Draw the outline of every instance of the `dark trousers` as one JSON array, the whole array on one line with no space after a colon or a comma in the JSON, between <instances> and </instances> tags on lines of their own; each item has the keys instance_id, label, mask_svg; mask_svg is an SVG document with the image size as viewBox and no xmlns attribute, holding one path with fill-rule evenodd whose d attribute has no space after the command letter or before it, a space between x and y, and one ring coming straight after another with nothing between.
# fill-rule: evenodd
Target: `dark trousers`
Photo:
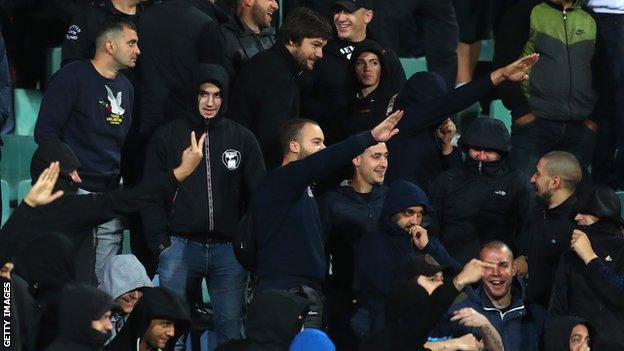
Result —
<instances>
[{"instance_id":1,"label":"dark trousers","mask_svg":"<svg viewBox=\"0 0 624 351\"><path fill-rule=\"evenodd\" d=\"M440 74L450 86L454 86L457 69L457 59L456 50L458 43L458 27L453 6L451 0L384 0L374 2L374 18L370 25L371 37L383 44L391 47L395 52L402 53L401 46L401 39L404 34L413 32L405 30L409 24L404 21L417 21L423 40L423 47L427 61L429 70Z\"/></svg>"},{"instance_id":2,"label":"dark trousers","mask_svg":"<svg viewBox=\"0 0 624 351\"><path fill-rule=\"evenodd\" d=\"M596 58L598 62L597 89L599 100L597 108L596 120L599 126L599 130L595 153L592 164L592 176L597 183L621 188L623 181L621 176L624 172L622 160L622 156L615 157L616 149L619 149L618 156L624 149L624 15L612 14L596 14L596 20L599 34L596 46Z\"/></svg>"},{"instance_id":3,"label":"dark trousers","mask_svg":"<svg viewBox=\"0 0 624 351\"><path fill-rule=\"evenodd\" d=\"M581 122L560 122L537 118L535 121L523 126L512 125L511 142L512 140L511 163L513 168L521 170L530 177L535 171L537 163L542 156L548 152L557 150L570 152L577 158L583 170L585 178L592 157L595 144L596 133L589 129Z\"/></svg>"}]
</instances>

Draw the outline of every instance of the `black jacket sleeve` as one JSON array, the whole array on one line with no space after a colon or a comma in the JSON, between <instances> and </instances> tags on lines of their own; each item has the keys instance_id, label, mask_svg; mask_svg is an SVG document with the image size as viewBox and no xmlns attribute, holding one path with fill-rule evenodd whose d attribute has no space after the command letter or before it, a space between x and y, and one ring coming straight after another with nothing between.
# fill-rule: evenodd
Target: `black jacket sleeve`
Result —
<instances>
[{"instance_id":1,"label":"black jacket sleeve","mask_svg":"<svg viewBox=\"0 0 624 351\"><path fill-rule=\"evenodd\" d=\"M601 291L601 295L611 304L620 308L624 308L624 273L618 272L605 264L598 257L588 263L586 268L588 274L586 275L595 287Z\"/></svg>"},{"instance_id":2,"label":"black jacket sleeve","mask_svg":"<svg viewBox=\"0 0 624 351\"><path fill-rule=\"evenodd\" d=\"M483 76L445 94L434 99L425 100L421 102L411 105L405 108L403 117L396 127L401 131L395 138L401 138L411 135L411 130L421 130L440 123L446 119L451 114L462 110L470 106L476 102L491 91L493 84L488 73Z\"/></svg>"},{"instance_id":3,"label":"black jacket sleeve","mask_svg":"<svg viewBox=\"0 0 624 351\"><path fill-rule=\"evenodd\" d=\"M493 64L495 68L503 67L511 63L520 58L524 47L529 38L530 22L530 14L537 1L533 0L523 0L511 6L505 13L502 18L495 40ZM515 119L531 112L527 99L518 83L508 82L504 82L497 87L497 91L504 104L507 109L511 110L512 118Z\"/></svg>"},{"instance_id":4,"label":"black jacket sleeve","mask_svg":"<svg viewBox=\"0 0 624 351\"><path fill-rule=\"evenodd\" d=\"M166 203L168 196L161 196L160 198L146 205L141 212L142 220L144 224L144 230L148 246L153 253L158 253L158 249L160 245L166 242L168 236L167 227L167 207ZM167 143L163 139L160 133L157 132L150 142L146 154L146 158L144 172L144 179L148 178L152 174L157 174L167 170L166 159L167 152L166 147Z\"/></svg>"},{"instance_id":5,"label":"black jacket sleeve","mask_svg":"<svg viewBox=\"0 0 624 351\"><path fill-rule=\"evenodd\" d=\"M246 130L247 135L246 138L246 143L244 151L245 155L243 159L247 160L244 165L244 181L247 194L246 198L247 200L251 199L251 195L257 190L261 180L266 172L263 156L257 141L253 134Z\"/></svg>"},{"instance_id":6,"label":"black jacket sleeve","mask_svg":"<svg viewBox=\"0 0 624 351\"><path fill-rule=\"evenodd\" d=\"M91 16L91 12L96 10L86 7L76 13L71 22L63 42L61 53L62 57L61 61L63 66L77 60L92 58L93 54L94 46L92 39L95 35L90 31L94 30L91 26L95 25L94 21L88 21Z\"/></svg>"},{"instance_id":7,"label":"black jacket sleeve","mask_svg":"<svg viewBox=\"0 0 624 351\"><path fill-rule=\"evenodd\" d=\"M282 194L285 201L292 201L297 199L305 189L313 183L320 180L336 171L362 152L366 148L374 144L375 142L370 132L366 132L353 136L342 142L332 145L301 160L291 162L275 170L270 178L271 186L275 188L277 193Z\"/></svg>"}]
</instances>

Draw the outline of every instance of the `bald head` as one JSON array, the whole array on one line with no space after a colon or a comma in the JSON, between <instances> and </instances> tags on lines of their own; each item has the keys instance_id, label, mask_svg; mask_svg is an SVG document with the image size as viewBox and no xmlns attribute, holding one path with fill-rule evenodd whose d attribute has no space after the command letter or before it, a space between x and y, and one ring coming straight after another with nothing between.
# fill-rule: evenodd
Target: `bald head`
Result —
<instances>
[{"instance_id":1,"label":"bald head","mask_svg":"<svg viewBox=\"0 0 624 351\"><path fill-rule=\"evenodd\" d=\"M579 163L576 157L571 153L563 151L552 151L541 157L545 162L545 169L549 177L557 176L561 179L563 188L574 191L582 179L582 171Z\"/></svg>"}]
</instances>

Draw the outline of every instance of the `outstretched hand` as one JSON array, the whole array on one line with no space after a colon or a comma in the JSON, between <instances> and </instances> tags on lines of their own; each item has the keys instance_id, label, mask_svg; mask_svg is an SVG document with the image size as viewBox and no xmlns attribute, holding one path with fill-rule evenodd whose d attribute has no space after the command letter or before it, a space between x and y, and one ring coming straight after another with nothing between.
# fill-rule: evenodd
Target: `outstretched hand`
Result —
<instances>
[{"instance_id":1,"label":"outstretched hand","mask_svg":"<svg viewBox=\"0 0 624 351\"><path fill-rule=\"evenodd\" d=\"M376 142L386 142L400 131L395 127L401 119L403 115L403 111L398 110L388 116L385 120L380 123L371 130L371 133Z\"/></svg>"},{"instance_id":2,"label":"outstretched hand","mask_svg":"<svg viewBox=\"0 0 624 351\"><path fill-rule=\"evenodd\" d=\"M199 164L203 158L204 143L207 134L203 133L198 142L196 138L195 132L191 132L190 145L183 151L181 163L178 167L174 169L174 175L179 183L185 179L194 171Z\"/></svg>"},{"instance_id":3,"label":"outstretched hand","mask_svg":"<svg viewBox=\"0 0 624 351\"><path fill-rule=\"evenodd\" d=\"M453 281L455 286L458 290L462 290L466 285L474 283L478 281L482 278L484 274L486 269L494 269L496 265L489 263L485 262L475 259L473 259L467 263L459 274L455 277Z\"/></svg>"},{"instance_id":4,"label":"outstretched hand","mask_svg":"<svg viewBox=\"0 0 624 351\"><path fill-rule=\"evenodd\" d=\"M491 73L490 77L494 85L497 85L501 83L506 80L514 82L519 82L529 79L528 72L539 59L539 54L533 53L534 54L527 55L504 67L498 69Z\"/></svg>"},{"instance_id":5,"label":"outstretched hand","mask_svg":"<svg viewBox=\"0 0 624 351\"><path fill-rule=\"evenodd\" d=\"M64 191L60 190L52 193L60 171L60 166L58 161L56 162L52 162L49 167L42 172L37 181L32 187L25 197L24 202L32 207L42 206L50 203L61 197Z\"/></svg>"}]
</instances>

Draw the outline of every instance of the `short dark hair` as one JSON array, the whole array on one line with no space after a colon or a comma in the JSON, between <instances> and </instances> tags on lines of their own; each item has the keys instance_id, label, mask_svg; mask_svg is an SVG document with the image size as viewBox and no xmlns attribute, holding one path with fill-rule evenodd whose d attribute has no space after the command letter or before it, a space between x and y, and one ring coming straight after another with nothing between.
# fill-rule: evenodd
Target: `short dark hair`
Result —
<instances>
[{"instance_id":1,"label":"short dark hair","mask_svg":"<svg viewBox=\"0 0 624 351\"><path fill-rule=\"evenodd\" d=\"M103 44L112 34L122 32L124 28L130 29L136 32L137 30L135 24L131 21L124 17L120 16L112 16L104 21L99 29L97 34L95 44L96 42L96 48L100 48Z\"/></svg>"},{"instance_id":2,"label":"short dark hair","mask_svg":"<svg viewBox=\"0 0 624 351\"><path fill-rule=\"evenodd\" d=\"M306 124L312 124L318 126L318 123L312 120L303 118L290 119L281 125L279 137L280 146L284 155L285 155L290 151L289 145L291 141L298 141L301 137L301 132L303 128Z\"/></svg>"},{"instance_id":3,"label":"short dark hair","mask_svg":"<svg viewBox=\"0 0 624 351\"><path fill-rule=\"evenodd\" d=\"M298 7L290 12L284 21L278 32L276 39L278 43L285 45L289 43L300 45L304 38L320 38L328 40L332 37L332 27L326 19L318 13L306 7Z\"/></svg>"}]
</instances>

